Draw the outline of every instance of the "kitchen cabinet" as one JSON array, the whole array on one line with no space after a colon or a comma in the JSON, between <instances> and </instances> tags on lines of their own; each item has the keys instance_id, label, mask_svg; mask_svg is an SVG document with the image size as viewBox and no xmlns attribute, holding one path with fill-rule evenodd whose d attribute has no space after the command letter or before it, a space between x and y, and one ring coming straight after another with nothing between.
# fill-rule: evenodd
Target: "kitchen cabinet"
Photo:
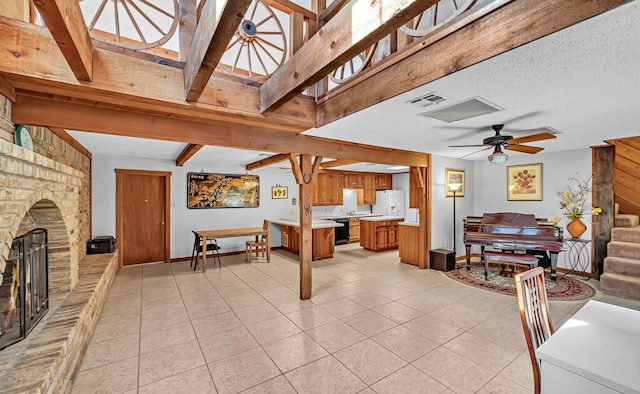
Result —
<instances>
[{"instance_id":1,"label":"kitchen cabinet","mask_svg":"<svg viewBox=\"0 0 640 394\"><path fill-rule=\"evenodd\" d=\"M335 231L333 227L329 228L318 228L312 230L312 260L318 260L332 258L335 250ZM283 249L297 255L300 255L300 228L296 226L291 226L280 224L279 225L281 232L281 245Z\"/></svg>"},{"instance_id":2,"label":"kitchen cabinet","mask_svg":"<svg viewBox=\"0 0 640 394\"><path fill-rule=\"evenodd\" d=\"M396 220L387 220L379 221L361 220L360 225L360 245L365 249L377 251L392 249L398 248L398 231L399 223L404 219L398 219Z\"/></svg>"},{"instance_id":3,"label":"kitchen cabinet","mask_svg":"<svg viewBox=\"0 0 640 394\"><path fill-rule=\"evenodd\" d=\"M330 181L329 174L325 173L318 173L315 181L313 185L313 205L318 206L329 205Z\"/></svg>"},{"instance_id":4,"label":"kitchen cabinet","mask_svg":"<svg viewBox=\"0 0 640 394\"><path fill-rule=\"evenodd\" d=\"M353 217L349 219L349 242L356 242L360 240L360 218L353 218Z\"/></svg>"},{"instance_id":5,"label":"kitchen cabinet","mask_svg":"<svg viewBox=\"0 0 640 394\"><path fill-rule=\"evenodd\" d=\"M346 189L360 189L364 188L365 184L365 174L357 172L343 172L344 175L343 180L343 187Z\"/></svg>"},{"instance_id":6,"label":"kitchen cabinet","mask_svg":"<svg viewBox=\"0 0 640 394\"><path fill-rule=\"evenodd\" d=\"M375 189L378 190L392 190L392 174L376 174L375 179Z\"/></svg>"},{"instance_id":7,"label":"kitchen cabinet","mask_svg":"<svg viewBox=\"0 0 640 394\"><path fill-rule=\"evenodd\" d=\"M329 205L343 205L343 189L344 175L341 173L336 173L329 176L330 180L329 182L330 186L329 197Z\"/></svg>"},{"instance_id":8,"label":"kitchen cabinet","mask_svg":"<svg viewBox=\"0 0 640 394\"><path fill-rule=\"evenodd\" d=\"M342 173L322 172L317 175L316 180L313 185L313 206L322 206L343 205L343 190L344 176Z\"/></svg>"}]
</instances>

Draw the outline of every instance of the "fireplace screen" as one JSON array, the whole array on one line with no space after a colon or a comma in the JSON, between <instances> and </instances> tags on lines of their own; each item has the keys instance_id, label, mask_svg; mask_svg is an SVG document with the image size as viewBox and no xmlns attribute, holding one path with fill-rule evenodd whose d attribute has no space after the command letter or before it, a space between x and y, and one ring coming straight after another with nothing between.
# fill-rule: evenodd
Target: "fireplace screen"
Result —
<instances>
[{"instance_id":1,"label":"fireplace screen","mask_svg":"<svg viewBox=\"0 0 640 394\"><path fill-rule=\"evenodd\" d=\"M13 240L12 247L2 275L2 282L0 286L0 350L24 338L45 314L49 307L48 296L48 262L47 229L35 229Z\"/></svg>"}]
</instances>

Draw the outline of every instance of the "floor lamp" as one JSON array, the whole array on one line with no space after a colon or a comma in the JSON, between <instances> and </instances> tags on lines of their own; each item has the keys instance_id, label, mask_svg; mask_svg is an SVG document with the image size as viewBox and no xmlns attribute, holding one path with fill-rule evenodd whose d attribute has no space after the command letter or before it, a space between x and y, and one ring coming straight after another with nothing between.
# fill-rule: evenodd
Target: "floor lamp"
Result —
<instances>
[{"instance_id":1,"label":"floor lamp","mask_svg":"<svg viewBox=\"0 0 640 394\"><path fill-rule=\"evenodd\" d=\"M449 191L453 193L453 247L454 257L456 254L456 204L455 206L456 198L456 192L457 192L461 189L462 185L462 183L449 183L448 185Z\"/></svg>"}]
</instances>

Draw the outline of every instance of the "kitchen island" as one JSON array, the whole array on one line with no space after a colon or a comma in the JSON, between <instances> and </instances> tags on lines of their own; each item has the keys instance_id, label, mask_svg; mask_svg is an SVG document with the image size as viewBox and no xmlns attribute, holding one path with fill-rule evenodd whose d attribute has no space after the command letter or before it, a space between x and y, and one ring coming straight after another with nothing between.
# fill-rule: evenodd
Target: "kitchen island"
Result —
<instances>
[{"instance_id":1,"label":"kitchen island","mask_svg":"<svg viewBox=\"0 0 640 394\"><path fill-rule=\"evenodd\" d=\"M312 220L312 260L318 260L332 258L335 250L335 228L343 225L330 220ZM281 231L281 244L283 249L292 253L299 255L300 251L300 225L298 220L284 218L276 220L272 220L271 223L277 224Z\"/></svg>"},{"instance_id":2,"label":"kitchen island","mask_svg":"<svg viewBox=\"0 0 640 394\"><path fill-rule=\"evenodd\" d=\"M362 217L360 220L360 244L363 248L368 250L379 251L398 248L398 229L399 223L403 221L404 217L390 216L377 216L375 217Z\"/></svg>"}]
</instances>

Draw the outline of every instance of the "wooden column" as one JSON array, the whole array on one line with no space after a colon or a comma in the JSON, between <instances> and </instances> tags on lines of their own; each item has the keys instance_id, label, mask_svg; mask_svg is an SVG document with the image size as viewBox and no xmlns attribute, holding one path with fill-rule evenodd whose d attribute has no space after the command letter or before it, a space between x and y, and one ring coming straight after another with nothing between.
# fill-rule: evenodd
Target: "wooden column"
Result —
<instances>
[{"instance_id":1,"label":"wooden column","mask_svg":"<svg viewBox=\"0 0 640 394\"><path fill-rule=\"evenodd\" d=\"M323 157L316 156L312 165L310 155L304 154L299 156L299 163L296 156L292 154L289 158L294 176L299 187L300 249L299 257L300 269L300 299L305 300L311 298L312 292L312 212L313 183Z\"/></svg>"},{"instance_id":2,"label":"wooden column","mask_svg":"<svg viewBox=\"0 0 640 394\"><path fill-rule=\"evenodd\" d=\"M430 243L430 235L429 230L431 218L428 208L430 204L430 190L429 186L430 174L430 165L427 167L411 167L411 171L410 176L414 178L413 182L410 182L410 187L416 187L417 189L414 195L417 199L417 206L419 214L418 239L419 248L418 259L418 268L425 269L430 267L429 255ZM427 160L430 163L430 155Z\"/></svg>"},{"instance_id":3,"label":"wooden column","mask_svg":"<svg viewBox=\"0 0 640 394\"><path fill-rule=\"evenodd\" d=\"M196 0L180 0L179 5L179 12L180 22L178 26L179 28L179 61L185 61L188 55L195 32L197 24L197 9Z\"/></svg>"},{"instance_id":4,"label":"wooden column","mask_svg":"<svg viewBox=\"0 0 640 394\"><path fill-rule=\"evenodd\" d=\"M592 217L592 274L597 278L603 273L603 263L604 259L607 255L607 245L610 240L611 229L614 223L614 175L615 147L610 145L608 146L602 146L592 147L592 206L602 208L602 214Z\"/></svg>"}]
</instances>

